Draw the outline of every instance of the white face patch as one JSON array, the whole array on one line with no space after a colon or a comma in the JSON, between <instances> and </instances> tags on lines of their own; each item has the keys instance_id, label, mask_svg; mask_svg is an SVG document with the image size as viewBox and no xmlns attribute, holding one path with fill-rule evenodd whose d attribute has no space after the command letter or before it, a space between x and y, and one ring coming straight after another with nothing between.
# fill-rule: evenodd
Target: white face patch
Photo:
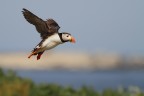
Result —
<instances>
[{"instance_id":1,"label":"white face patch","mask_svg":"<svg viewBox=\"0 0 144 96\"><path fill-rule=\"evenodd\" d=\"M71 35L69 34L64 33L63 35L62 33L62 39L65 41L70 41L71 39Z\"/></svg>"}]
</instances>

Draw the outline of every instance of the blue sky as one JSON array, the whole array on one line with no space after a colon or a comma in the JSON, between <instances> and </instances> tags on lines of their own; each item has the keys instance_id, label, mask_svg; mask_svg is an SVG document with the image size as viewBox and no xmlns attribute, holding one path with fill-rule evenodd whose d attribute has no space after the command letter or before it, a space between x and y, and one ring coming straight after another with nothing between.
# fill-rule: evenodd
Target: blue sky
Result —
<instances>
[{"instance_id":1,"label":"blue sky","mask_svg":"<svg viewBox=\"0 0 144 96\"><path fill-rule=\"evenodd\" d=\"M57 21L61 28L59 32L68 32L72 34L76 39L76 44L67 43L56 48L57 51L66 50L72 50L90 52L107 52L130 53L144 53L144 10L143 12L144 6L144 0L70 0L40 0L22 0L24 1L16 0L1 0L0 3L0 42L1 46L0 48L0 52L15 51L29 51L37 45L40 41L39 35L36 31L34 26L26 22L21 12L23 7L28 9L41 18L45 20L45 19L52 18Z\"/></svg>"}]
</instances>

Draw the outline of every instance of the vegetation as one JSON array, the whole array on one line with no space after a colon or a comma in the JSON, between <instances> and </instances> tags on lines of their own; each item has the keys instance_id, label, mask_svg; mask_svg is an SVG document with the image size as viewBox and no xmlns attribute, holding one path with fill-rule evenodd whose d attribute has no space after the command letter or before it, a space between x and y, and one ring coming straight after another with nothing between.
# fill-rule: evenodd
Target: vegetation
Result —
<instances>
[{"instance_id":1,"label":"vegetation","mask_svg":"<svg viewBox=\"0 0 144 96\"><path fill-rule=\"evenodd\" d=\"M144 96L144 93L140 91L140 89L136 87L131 87L127 89L127 90L123 88L119 88L115 90L109 89L103 90L105 91L99 92L97 91L92 88L84 86L82 88L78 89L74 89L70 87L62 87L58 85L54 84L36 84L32 81L30 79L22 78L18 76L17 76L15 72L10 70L6 72L1 69L0 70L0 96Z\"/></svg>"}]
</instances>

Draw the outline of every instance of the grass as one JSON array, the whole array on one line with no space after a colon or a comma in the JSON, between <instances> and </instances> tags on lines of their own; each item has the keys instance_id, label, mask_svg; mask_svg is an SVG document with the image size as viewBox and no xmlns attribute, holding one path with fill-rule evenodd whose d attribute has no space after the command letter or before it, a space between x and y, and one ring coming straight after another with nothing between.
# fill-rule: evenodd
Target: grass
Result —
<instances>
[{"instance_id":1,"label":"grass","mask_svg":"<svg viewBox=\"0 0 144 96\"><path fill-rule=\"evenodd\" d=\"M15 72L10 70L6 72L4 72L1 68L0 71L0 96L144 96L144 93L137 87L130 87L127 89L123 89L125 88L119 87L119 88L114 90L112 89L106 89L101 92L98 91L86 86L84 86L78 89L74 89L71 87L64 87L54 84L40 83L42 84L36 84L31 80L26 78L22 78L15 73Z\"/></svg>"}]
</instances>

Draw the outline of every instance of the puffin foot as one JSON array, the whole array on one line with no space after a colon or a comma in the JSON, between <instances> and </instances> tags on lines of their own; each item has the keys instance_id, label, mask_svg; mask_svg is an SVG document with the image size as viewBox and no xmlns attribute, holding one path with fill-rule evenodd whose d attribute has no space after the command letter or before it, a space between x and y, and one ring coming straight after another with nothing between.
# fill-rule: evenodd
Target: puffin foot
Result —
<instances>
[{"instance_id":1,"label":"puffin foot","mask_svg":"<svg viewBox=\"0 0 144 96\"><path fill-rule=\"evenodd\" d=\"M33 52L27 57L30 58L31 58L31 56L36 54L37 53Z\"/></svg>"},{"instance_id":2,"label":"puffin foot","mask_svg":"<svg viewBox=\"0 0 144 96\"><path fill-rule=\"evenodd\" d=\"M37 60L39 60L40 59L42 54L43 54L44 50L43 52L39 52L37 56Z\"/></svg>"}]
</instances>

